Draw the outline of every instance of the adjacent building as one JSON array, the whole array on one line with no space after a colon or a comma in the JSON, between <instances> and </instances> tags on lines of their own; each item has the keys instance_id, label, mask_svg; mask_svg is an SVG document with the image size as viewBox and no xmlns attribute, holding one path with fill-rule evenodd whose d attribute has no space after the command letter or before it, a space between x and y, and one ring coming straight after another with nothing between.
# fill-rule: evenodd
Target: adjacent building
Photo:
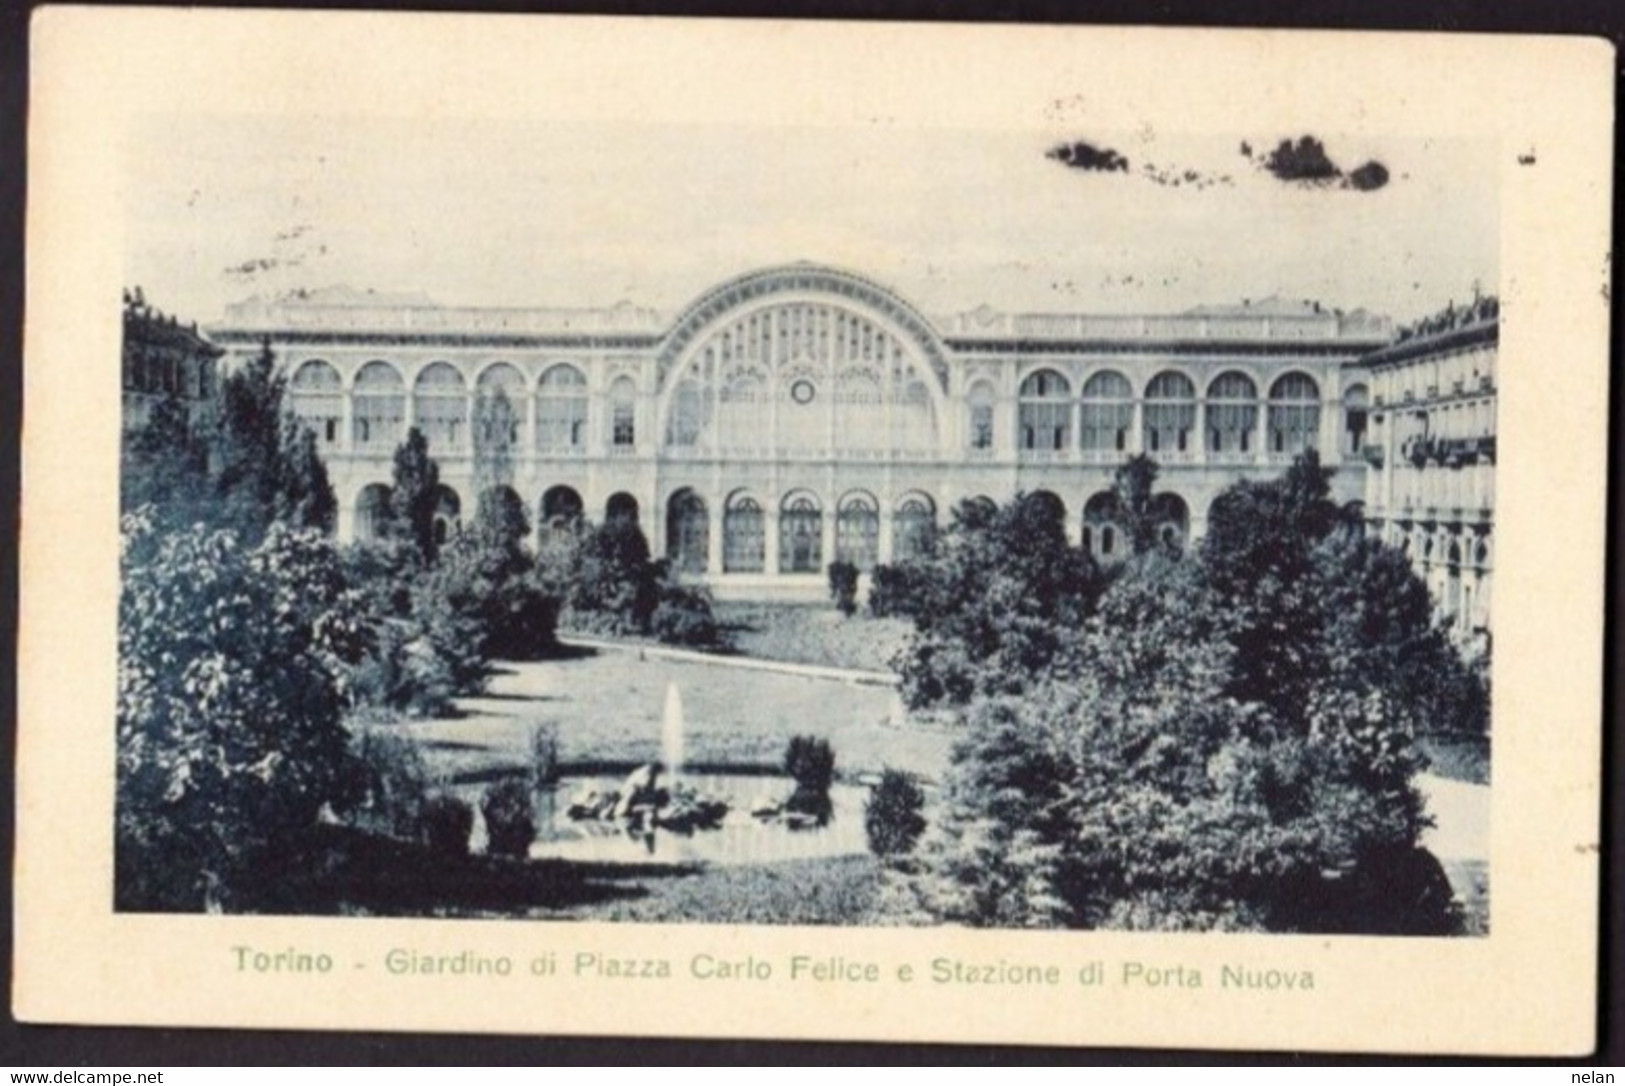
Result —
<instances>
[{"instance_id":1,"label":"adjacent building","mask_svg":"<svg viewBox=\"0 0 1625 1086\"><path fill-rule=\"evenodd\" d=\"M194 410L211 397L216 381L216 365L224 351L204 338L195 323L183 324L173 315L167 316L146 303L140 289L126 290L123 302L122 375L122 429L127 432L143 427L155 405L168 398L177 398Z\"/></svg>"},{"instance_id":2,"label":"adjacent building","mask_svg":"<svg viewBox=\"0 0 1625 1086\"><path fill-rule=\"evenodd\" d=\"M249 357L268 340L288 378L291 407L318 435L340 503L340 537L361 538L376 530L388 495L393 453L411 426L425 433L442 472L441 531L450 531L489 485L511 487L543 533L578 517L634 516L675 567L725 595L822 595L826 563L841 557L865 569L912 554L959 500L1038 492L1059 506L1072 537L1108 561L1126 547L1107 498L1116 466L1139 451L1157 458L1164 533L1186 540L1202 534L1212 500L1236 479L1272 477L1306 448L1319 450L1340 501L1363 501L1383 532L1400 532L1397 509L1422 509L1421 491L1383 489L1398 456L1411 455L1412 422L1396 444L1392 408L1420 341L1396 344L1386 319L1275 298L1172 314L1007 313L989 309L932 317L890 287L849 271L800 263L751 272L705 290L680 312L664 314L626 304L602 310L476 309L338 290L236 304L209 335L234 356ZM1457 435L1452 396L1478 386L1479 364L1446 362L1437 361L1441 420L1428 434ZM1366 377L1369 355L1388 383L1375 390ZM1436 505L1468 509L1467 497Z\"/></svg>"},{"instance_id":3,"label":"adjacent building","mask_svg":"<svg viewBox=\"0 0 1625 1086\"><path fill-rule=\"evenodd\" d=\"M1403 550L1429 586L1440 609L1464 648L1488 651L1494 546L1493 536L1496 447L1496 375L1500 308L1496 297L1484 296L1399 330L1392 344L1364 358L1361 365L1370 375L1371 425L1363 452L1368 463L1365 512L1371 528L1388 543Z\"/></svg>"}]
</instances>

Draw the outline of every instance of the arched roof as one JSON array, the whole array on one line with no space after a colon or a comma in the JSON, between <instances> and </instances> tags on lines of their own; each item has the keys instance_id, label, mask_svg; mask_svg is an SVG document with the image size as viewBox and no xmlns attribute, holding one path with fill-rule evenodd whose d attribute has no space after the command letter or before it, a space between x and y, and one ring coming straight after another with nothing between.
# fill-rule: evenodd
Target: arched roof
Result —
<instances>
[{"instance_id":1,"label":"arched roof","mask_svg":"<svg viewBox=\"0 0 1625 1086\"><path fill-rule=\"evenodd\" d=\"M890 288L853 272L803 261L795 264L765 268L742 274L706 291L678 315L662 344L657 359L658 376L663 386L667 373L695 337L719 318L742 305L779 293L819 294L856 303L882 316L901 329L917 344L945 392L948 386L948 368L941 342L929 321L915 307Z\"/></svg>"}]
</instances>

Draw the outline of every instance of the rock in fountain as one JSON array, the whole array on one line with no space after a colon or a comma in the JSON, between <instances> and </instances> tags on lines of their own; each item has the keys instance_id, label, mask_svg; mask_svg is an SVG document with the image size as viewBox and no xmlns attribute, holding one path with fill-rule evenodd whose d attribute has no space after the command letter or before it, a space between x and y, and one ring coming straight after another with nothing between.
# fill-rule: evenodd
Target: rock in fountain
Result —
<instances>
[{"instance_id":1,"label":"rock in fountain","mask_svg":"<svg viewBox=\"0 0 1625 1086\"><path fill-rule=\"evenodd\" d=\"M686 835L698 829L714 829L721 825L730 805L715 796L705 795L679 778L684 762L684 720L680 693L673 682L667 688L661 735L662 761L639 766L626 777L618 791L581 790L571 801L566 813L574 820L611 820L628 822L646 827L655 826Z\"/></svg>"}]
</instances>

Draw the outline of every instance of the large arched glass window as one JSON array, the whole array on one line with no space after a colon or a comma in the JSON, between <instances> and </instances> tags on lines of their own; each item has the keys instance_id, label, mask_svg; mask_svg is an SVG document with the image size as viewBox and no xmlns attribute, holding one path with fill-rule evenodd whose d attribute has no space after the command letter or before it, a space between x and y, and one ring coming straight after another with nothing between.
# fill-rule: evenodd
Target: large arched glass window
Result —
<instances>
[{"instance_id":1,"label":"large arched glass window","mask_svg":"<svg viewBox=\"0 0 1625 1086\"><path fill-rule=\"evenodd\" d=\"M460 371L447 362L433 362L418 374L414 387L414 423L427 439L431 455L460 452L467 449L469 406L466 383Z\"/></svg>"},{"instance_id":2,"label":"large arched glass window","mask_svg":"<svg viewBox=\"0 0 1625 1086\"><path fill-rule=\"evenodd\" d=\"M1209 450L1218 453L1255 453L1258 418L1257 387L1247 375L1233 371L1219 375L1208 387L1205 423Z\"/></svg>"},{"instance_id":3,"label":"large arched glass window","mask_svg":"<svg viewBox=\"0 0 1625 1086\"><path fill-rule=\"evenodd\" d=\"M1271 387L1269 396L1268 431L1270 452L1293 455L1318 446L1320 413L1319 388L1313 379L1302 373L1288 373L1278 378Z\"/></svg>"},{"instance_id":4,"label":"large arched glass window","mask_svg":"<svg viewBox=\"0 0 1625 1086\"><path fill-rule=\"evenodd\" d=\"M1186 376L1175 371L1164 371L1153 377L1147 387L1144 411L1145 451L1152 455L1187 452L1194 440L1197 408L1195 386Z\"/></svg>"},{"instance_id":5,"label":"large arched glass window","mask_svg":"<svg viewBox=\"0 0 1625 1086\"><path fill-rule=\"evenodd\" d=\"M773 447L773 437L770 431L770 421L772 408L765 378L760 370L751 367L732 372L723 382L719 390L718 425L719 443L724 449L738 451L763 450Z\"/></svg>"},{"instance_id":6,"label":"large arched glass window","mask_svg":"<svg viewBox=\"0 0 1625 1086\"><path fill-rule=\"evenodd\" d=\"M1103 452L1127 450L1133 411L1133 391L1129 381L1121 374L1111 371L1104 371L1092 375L1083 385L1080 428L1081 447L1086 451Z\"/></svg>"},{"instance_id":7,"label":"large arched glass window","mask_svg":"<svg viewBox=\"0 0 1625 1086\"><path fill-rule=\"evenodd\" d=\"M779 524L780 546L780 571L787 573L806 573L819 572L822 568L822 512L817 500L810 495L803 492L788 495L781 507Z\"/></svg>"},{"instance_id":8,"label":"large arched glass window","mask_svg":"<svg viewBox=\"0 0 1625 1086\"><path fill-rule=\"evenodd\" d=\"M373 453L394 451L404 437L405 399L404 383L399 372L386 362L372 361L363 366L357 375L352 396L353 426L353 444L356 451Z\"/></svg>"},{"instance_id":9,"label":"large arched glass window","mask_svg":"<svg viewBox=\"0 0 1625 1086\"><path fill-rule=\"evenodd\" d=\"M708 569L709 553L709 527L707 506L703 499L691 489L685 488L674 493L668 502L667 519L667 556L672 568L681 573L703 573Z\"/></svg>"},{"instance_id":10,"label":"large arched glass window","mask_svg":"<svg viewBox=\"0 0 1625 1086\"><path fill-rule=\"evenodd\" d=\"M888 438L886 403L879 371L873 365L855 364L843 368L837 376L834 393L834 432L841 447L883 448Z\"/></svg>"},{"instance_id":11,"label":"large arched glass window","mask_svg":"<svg viewBox=\"0 0 1625 1086\"><path fill-rule=\"evenodd\" d=\"M994 410L994 394L992 386L987 381L978 381L970 387L967 395L968 425L967 435L969 448L975 450L989 450L993 448L995 431Z\"/></svg>"},{"instance_id":12,"label":"large arched glass window","mask_svg":"<svg viewBox=\"0 0 1625 1086\"><path fill-rule=\"evenodd\" d=\"M330 448L338 444L343 418L343 395L342 382L338 372L333 366L323 360L311 360L302 364L295 372L289 386L289 403L294 415L312 431L321 447Z\"/></svg>"},{"instance_id":13,"label":"large arched glass window","mask_svg":"<svg viewBox=\"0 0 1625 1086\"><path fill-rule=\"evenodd\" d=\"M624 376L614 381L610 389L611 425L611 442L613 447L621 449L633 448L636 444L636 386L630 378Z\"/></svg>"},{"instance_id":14,"label":"large arched glass window","mask_svg":"<svg viewBox=\"0 0 1625 1086\"><path fill-rule=\"evenodd\" d=\"M927 495L915 493L904 496L897 508L894 520L893 547L895 560L900 562L923 557L930 553L935 537L935 505Z\"/></svg>"},{"instance_id":15,"label":"large arched glass window","mask_svg":"<svg viewBox=\"0 0 1625 1086\"><path fill-rule=\"evenodd\" d=\"M558 364L542 373L537 395L536 442L540 451L558 451L584 448L586 442L587 416L587 382L581 370L567 364Z\"/></svg>"},{"instance_id":16,"label":"large arched glass window","mask_svg":"<svg viewBox=\"0 0 1625 1086\"><path fill-rule=\"evenodd\" d=\"M879 505L873 496L865 492L852 492L842 498L837 508L836 539L836 560L850 563L865 572L871 570L878 560L879 538Z\"/></svg>"},{"instance_id":17,"label":"large arched glass window","mask_svg":"<svg viewBox=\"0 0 1625 1086\"><path fill-rule=\"evenodd\" d=\"M1022 450L1066 451L1071 445L1072 404L1070 397L1070 385L1064 377L1052 370L1041 370L1028 376L1020 386L1020 425Z\"/></svg>"},{"instance_id":18,"label":"large arched glass window","mask_svg":"<svg viewBox=\"0 0 1625 1086\"><path fill-rule=\"evenodd\" d=\"M723 563L725 573L761 573L765 567L765 520L763 508L754 498L746 494L737 494L729 498L724 514Z\"/></svg>"}]
</instances>

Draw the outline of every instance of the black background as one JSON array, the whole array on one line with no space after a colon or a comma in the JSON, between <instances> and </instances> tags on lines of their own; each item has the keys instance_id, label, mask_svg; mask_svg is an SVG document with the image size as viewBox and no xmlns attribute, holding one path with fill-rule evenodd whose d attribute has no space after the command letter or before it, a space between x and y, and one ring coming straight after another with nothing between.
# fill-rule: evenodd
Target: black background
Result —
<instances>
[{"instance_id":1,"label":"black background","mask_svg":"<svg viewBox=\"0 0 1625 1086\"><path fill-rule=\"evenodd\" d=\"M10 1015L11 874L14 837L15 647L17 605L18 439L20 432L28 23L35 5L18 0L0 0L0 723L0 837L6 849L0 867L0 896L7 922L0 929L0 960L6 965L7 1014L0 1026L0 1066L52 1068L118 1065L140 1068L198 1065L603 1064L1144 1064L1344 1064L1506 1062L1625 1065L1625 929L1622 784L1625 755L1619 734L1623 668L1618 637L1625 614L1619 572L1625 565L1620 519L1625 443L1620 440L1625 383L1616 380L1611 396L1611 420L1605 710L1605 806L1603 831L1602 956L1598 988L1598 1051L1587 1061L1482 1061L1445 1057L1429 1060L1303 1053L1238 1053L1099 1049L587 1038L52 1027L19 1025ZM1614 42L1617 97L1625 7L1619 0L1360 0L1170 0L1069 3L1064 0L590 0L538 5L486 3L347 3L334 7L708 17L759 17L1032 24L1258 27L1583 35ZM1617 364L1621 325L1616 308L1610 336ZM1616 170L1614 231L1618 237L1620 197ZM1560 543L1554 542L1551 560L1562 561ZM247 3L228 6L250 8L286 5Z\"/></svg>"}]
</instances>

